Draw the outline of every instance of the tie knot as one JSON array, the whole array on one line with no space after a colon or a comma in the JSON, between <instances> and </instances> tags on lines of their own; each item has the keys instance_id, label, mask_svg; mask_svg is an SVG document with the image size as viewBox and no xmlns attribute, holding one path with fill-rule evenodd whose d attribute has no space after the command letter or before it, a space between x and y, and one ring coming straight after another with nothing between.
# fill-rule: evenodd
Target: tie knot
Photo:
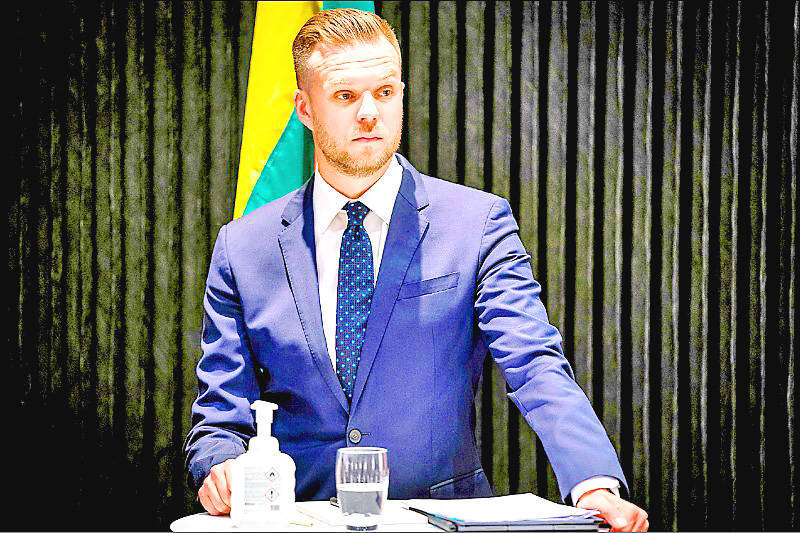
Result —
<instances>
[{"instance_id":1,"label":"tie knot","mask_svg":"<svg viewBox=\"0 0 800 533\"><path fill-rule=\"evenodd\" d=\"M347 203L345 207L348 217L349 225L362 225L363 221L369 210L364 204L359 201Z\"/></svg>"}]
</instances>

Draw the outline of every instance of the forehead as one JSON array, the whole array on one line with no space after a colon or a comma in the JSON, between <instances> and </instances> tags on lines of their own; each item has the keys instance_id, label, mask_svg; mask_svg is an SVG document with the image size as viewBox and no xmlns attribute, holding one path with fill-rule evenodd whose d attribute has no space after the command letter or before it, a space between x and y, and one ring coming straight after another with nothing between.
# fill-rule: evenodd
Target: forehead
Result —
<instances>
[{"instance_id":1,"label":"forehead","mask_svg":"<svg viewBox=\"0 0 800 533\"><path fill-rule=\"evenodd\" d=\"M349 82L379 80L389 78L400 78L400 59L398 53L388 40L382 37L368 43L356 42L343 45L320 43L315 46L308 60L307 65L309 72L324 86L330 86L345 82Z\"/></svg>"}]
</instances>

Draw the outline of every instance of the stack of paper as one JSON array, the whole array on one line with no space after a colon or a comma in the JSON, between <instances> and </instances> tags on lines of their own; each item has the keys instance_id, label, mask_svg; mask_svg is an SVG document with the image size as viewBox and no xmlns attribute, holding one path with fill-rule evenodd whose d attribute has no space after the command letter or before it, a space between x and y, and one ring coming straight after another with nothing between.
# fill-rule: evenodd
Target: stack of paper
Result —
<instances>
[{"instance_id":1,"label":"stack of paper","mask_svg":"<svg viewBox=\"0 0 800 533\"><path fill-rule=\"evenodd\" d=\"M488 530L505 531L597 531L602 521L596 517L597 512L558 504L529 493L498 497L451 500L438 500L412 499L405 502L409 509L417 511L427 515L430 523L450 531Z\"/></svg>"}]
</instances>

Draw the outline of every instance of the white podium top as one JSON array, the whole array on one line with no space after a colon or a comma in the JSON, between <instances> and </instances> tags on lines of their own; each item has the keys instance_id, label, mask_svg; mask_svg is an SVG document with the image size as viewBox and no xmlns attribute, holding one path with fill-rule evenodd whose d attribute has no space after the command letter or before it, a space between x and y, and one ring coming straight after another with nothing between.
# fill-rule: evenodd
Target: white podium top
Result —
<instances>
[{"instance_id":1,"label":"white podium top","mask_svg":"<svg viewBox=\"0 0 800 533\"><path fill-rule=\"evenodd\" d=\"M340 509L331 505L328 501L312 501L296 503L296 516L290 523L273 526L265 526L261 531L347 531ZM402 508L400 500L387 500L376 532L407 531L411 532L422 531L441 531L440 529L428 523L426 517L418 513ZM216 532L239 531L228 515L222 516L212 516L207 513L197 513L176 520L170 524L170 530L176 532L196 532L203 531Z\"/></svg>"}]
</instances>

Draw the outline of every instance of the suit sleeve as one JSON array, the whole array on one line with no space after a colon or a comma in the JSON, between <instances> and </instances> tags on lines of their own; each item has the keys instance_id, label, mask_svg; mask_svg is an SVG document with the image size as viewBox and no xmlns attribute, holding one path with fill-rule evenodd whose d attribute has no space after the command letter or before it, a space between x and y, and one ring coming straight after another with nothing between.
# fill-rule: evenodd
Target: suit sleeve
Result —
<instances>
[{"instance_id":1,"label":"suit sleeve","mask_svg":"<svg viewBox=\"0 0 800 533\"><path fill-rule=\"evenodd\" d=\"M627 487L615 450L583 391L575 381L572 370L563 354L561 334L549 321L539 296L541 288L532 275L529 256L523 246L508 202L501 198L492 205L485 224L480 251L475 308L478 326L493 358L501 370L511 390L508 395L541 440L557 478L562 499L566 500L575 485L593 476L603 475L618 478L626 491Z\"/></svg>"},{"instance_id":2,"label":"suit sleeve","mask_svg":"<svg viewBox=\"0 0 800 533\"><path fill-rule=\"evenodd\" d=\"M250 404L260 396L251 353L245 329L241 302L228 258L227 247L227 228L223 226L218 236L211 259L203 303L204 313L201 345L202 355L197 365L198 395L192 406L192 427L185 441L186 466L195 489L199 488L212 466L239 455L245 451L245 443L255 432Z\"/></svg>"}]
</instances>

